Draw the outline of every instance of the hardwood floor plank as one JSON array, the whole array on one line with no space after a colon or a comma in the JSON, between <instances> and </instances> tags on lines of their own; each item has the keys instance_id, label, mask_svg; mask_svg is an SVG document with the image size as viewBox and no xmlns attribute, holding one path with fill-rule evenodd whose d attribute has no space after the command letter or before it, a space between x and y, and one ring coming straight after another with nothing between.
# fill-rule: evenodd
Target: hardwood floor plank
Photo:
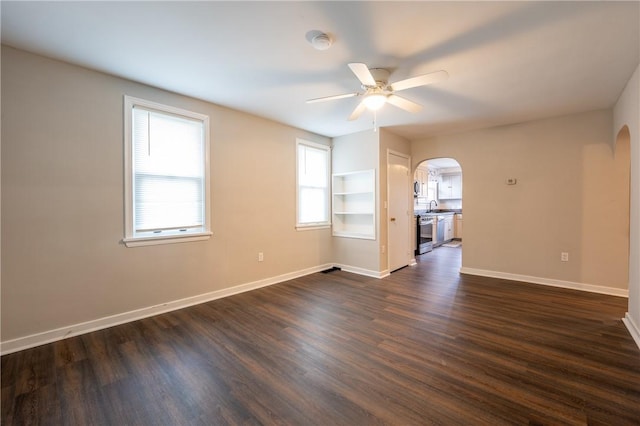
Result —
<instances>
[{"instance_id":1,"label":"hardwood floor plank","mask_svg":"<svg viewBox=\"0 0 640 426\"><path fill-rule=\"evenodd\" d=\"M377 424L404 425L640 425L640 352L620 320L627 308L624 298L459 274L461 249L440 248L418 258L418 266L402 269L382 280L339 271L309 275L291 281L61 341L2 357L1 424L138 425L373 425Z\"/></svg>"},{"instance_id":2,"label":"hardwood floor plank","mask_svg":"<svg viewBox=\"0 0 640 426\"><path fill-rule=\"evenodd\" d=\"M5 357L2 357L2 387L7 386L14 386L14 391L16 396L37 390L43 386L49 385L55 382L55 364L52 345L44 345L19 354L9 354L5 363Z\"/></svg>"},{"instance_id":3,"label":"hardwood floor plank","mask_svg":"<svg viewBox=\"0 0 640 426\"><path fill-rule=\"evenodd\" d=\"M61 409L60 405L55 403L57 399L55 385L46 385L31 392L18 395L15 400L15 404L12 407L13 411L7 424L36 425L54 425L61 424Z\"/></svg>"}]
</instances>

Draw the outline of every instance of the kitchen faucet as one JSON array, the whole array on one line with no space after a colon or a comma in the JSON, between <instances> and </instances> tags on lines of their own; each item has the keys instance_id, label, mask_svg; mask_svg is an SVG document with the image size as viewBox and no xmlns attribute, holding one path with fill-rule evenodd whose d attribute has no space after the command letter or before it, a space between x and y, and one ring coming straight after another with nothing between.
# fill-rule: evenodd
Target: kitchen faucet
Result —
<instances>
[{"instance_id":1,"label":"kitchen faucet","mask_svg":"<svg viewBox=\"0 0 640 426\"><path fill-rule=\"evenodd\" d=\"M436 207L437 205L438 207L438 203L434 200L433 200L429 201L429 203L428 212L432 212L432 208L431 203L434 203Z\"/></svg>"}]
</instances>

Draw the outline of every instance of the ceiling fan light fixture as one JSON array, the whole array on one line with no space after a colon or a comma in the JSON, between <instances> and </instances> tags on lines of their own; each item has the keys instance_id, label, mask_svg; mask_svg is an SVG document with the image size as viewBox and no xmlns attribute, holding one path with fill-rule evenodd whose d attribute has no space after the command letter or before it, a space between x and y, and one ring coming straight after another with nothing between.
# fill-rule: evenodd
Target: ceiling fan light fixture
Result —
<instances>
[{"instance_id":1,"label":"ceiling fan light fixture","mask_svg":"<svg viewBox=\"0 0 640 426\"><path fill-rule=\"evenodd\" d=\"M389 84L388 79L390 72L383 68L369 68L365 63L348 63L349 67L361 84L362 91L311 99L307 100L307 104L337 99L362 96L362 101L358 103L348 119L350 121L357 120L366 109L374 111L374 123L376 112L386 103L408 112L417 113L422 109L422 105L396 94L396 92L417 87L423 86L447 79L448 73L442 70L402 80ZM319 31L307 32L307 39L309 43L315 37L323 33Z\"/></svg>"},{"instance_id":2,"label":"ceiling fan light fixture","mask_svg":"<svg viewBox=\"0 0 640 426\"><path fill-rule=\"evenodd\" d=\"M366 96L363 100L366 107L370 110L375 111L380 109L386 103L387 99L386 95L379 93L374 93Z\"/></svg>"}]
</instances>

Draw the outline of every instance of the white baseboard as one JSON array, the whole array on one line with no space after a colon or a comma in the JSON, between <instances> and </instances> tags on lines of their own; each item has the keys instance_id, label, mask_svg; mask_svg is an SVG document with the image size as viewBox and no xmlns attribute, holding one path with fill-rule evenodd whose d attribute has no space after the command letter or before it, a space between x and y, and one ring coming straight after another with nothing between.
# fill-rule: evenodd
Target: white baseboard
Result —
<instances>
[{"instance_id":1,"label":"white baseboard","mask_svg":"<svg viewBox=\"0 0 640 426\"><path fill-rule=\"evenodd\" d=\"M634 321L627 311L625 316L622 320L635 342L639 349L640 347L640 328Z\"/></svg>"},{"instance_id":2,"label":"white baseboard","mask_svg":"<svg viewBox=\"0 0 640 426\"><path fill-rule=\"evenodd\" d=\"M539 284L549 286L578 290L628 298L628 290L574 282L524 275L479 269L462 267L459 273L488 277Z\"/></svg>"},{"instance_id":3,"label":"white baseboard","mask_svg":"<svg viewBox=\"0 0 640 426\"><path fill-rule=\"evenodd\" d=\"M346 265L336 264L335 266L346 272L355 273L355 274L367 276L380 279L389 276L390 272L388 270L380 271L369 270L363 268Z\"/></svg>"},{"instance_id":4,"label":"white baseboard","mask_svg":"<svg viewBox=\"0 0 640 426\"><path fill-rule=\"evenodd\" d=\"M275 284L332 268L334 264L326 264L277 276L203 294L185 298L97 319L6 341L0 342L0 354L3 355L87 333L160 314L176 310L241 293Z\"/></svg>"},{"instance_id":5,"label":"white baseboard","mask_svg":"<svg viewBox=\"0 0 640 426\"><path fill-rule=\"evenodd\" d=\"M14 339L0 342L0 355L3 355L102 329L203 303L279 283L335 267L339 267L344 271L380 279L390 275L389 270L377 271L347 265L331 264L326 264L277 276L203 294L96 319ZM628 291L626 290L556 280L462 267L461 273L513 280L600 293L617 296L628 297ZM640 333L628 314L624 321L635 340L640 347Z\"/></svg>"}]
</instances>

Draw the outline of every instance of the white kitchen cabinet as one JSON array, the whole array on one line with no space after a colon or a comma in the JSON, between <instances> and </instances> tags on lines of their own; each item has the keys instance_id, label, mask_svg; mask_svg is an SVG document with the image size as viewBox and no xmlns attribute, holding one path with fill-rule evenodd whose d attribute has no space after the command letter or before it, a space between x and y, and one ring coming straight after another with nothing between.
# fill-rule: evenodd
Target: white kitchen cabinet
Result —
<instances>
[{"instance_id":1,"label":"white kitchen cabinet","mask_svg":"<svg viewBox=\"0 0 640 426\"><path fill-rule=\"evenodd\" d=\"M453 173L451 174L440 174L439 193L439 199L462 199L462 175L459 173Z\"/></svg>"},{"instance_id":2,"label":"white kitchen cabinet","mask_svg":"<svg viewBox=\"0 0 640 426\"><path fill-rule=\"evenodd\" d=\"M418 188L417 195L422 197L427 195L428 178L429 178L428 170L424 169L425 168L418 167L415 172L414 177L414 182L418 182Z\"/></svg>"},{"instance_id":3,"label":"white kitchen cabinet","mask_svg":"<svg viewBox=\"0 0 640 426\"><path fill-rule=\"evenodd\" d=\"M462 240L463 224L463 219L462 214L456 214L455 217L455 230L454 234L456 239L458 239Z\"/></svg>"},{"instance_id":4,"label":"white kitchen cabinet","mask_svg":"<svg viewBox=\"0 0 640 426\"><path fill-rule=\"evenodd\" d=\"M367 239L375 239L375 169L362 171L334 174L332 178L332 228L334 236Z\"/></svg>"},{"instance_id":5,"label":"white kitchen cabinet","mask_svg":"<svg viewBox=\"0 0 640 426\"><path fill-rule=\"evenodd\" d=\"M427 201L436 200L437 200L437 188L438 186L437 181L432 180L428 180L427 185L427 194L426 192Z\"/></svg>"}]
</instances>

